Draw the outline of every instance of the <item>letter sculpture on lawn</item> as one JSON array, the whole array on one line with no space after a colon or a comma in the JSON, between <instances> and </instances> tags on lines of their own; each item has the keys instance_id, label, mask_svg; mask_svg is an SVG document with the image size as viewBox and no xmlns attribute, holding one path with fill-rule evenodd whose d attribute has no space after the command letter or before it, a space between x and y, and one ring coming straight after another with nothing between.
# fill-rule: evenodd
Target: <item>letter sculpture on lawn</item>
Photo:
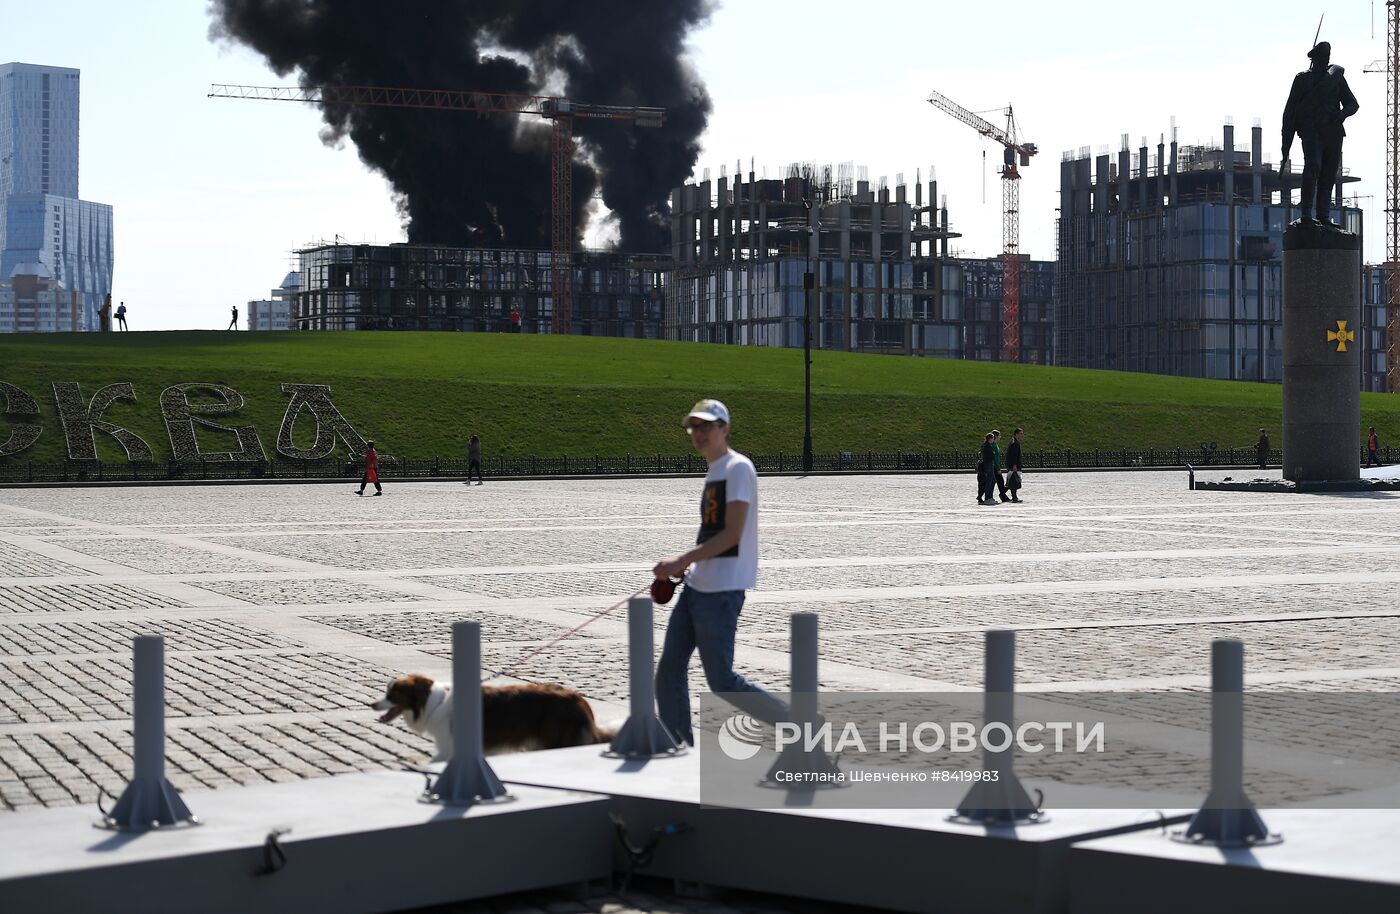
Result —
<instances>
[{"instance_id":1,"label":"letter sculpture on lawn","mask_svg":"<svg viewBox=\"0 0 1400 914\"><path fill-rule=\"evenodd\" d=\"M159 398L161 414L171 445L172 462L268 462L267 454L254 425L224 425L212 417L237 414L245 408L245 398L238 389L216 382L184 382L165 387ZM105 418L113 403L137 403L135 388L129 381L107 384L86 400L79 382L63 381L51 385L69 461L98 461L95 433L109 434L124 450L128 461L138 463L154 462L153 450L139 435ZM276 437L277 454L296 461L317 460L331 455L339 438L354 459L367 451L367 442L332 403L330 385L283 383L280 390L290 398ZM0 380L0 415L9 421L9 434L0 439L0 458L12 457L32 447L42 434L39 406L32 395L13 384ZM200 429L231 440L237 447L226 450L201 450L199 443ZM310 446L298 446L293 432L298 421L309 414L311 429L303 422L299 440L311 439ZM394 458L380 454L381 462Z\"/></svg>"},{"instance_id":2,"label":"letter sculpture on lawn","mask_svg":"<svg viewBox=\"0 0 1400 914\"><path fill-rule=\"evenodd\" d=\"M106 421L102 417L109 406L115 401L136 402L134 387L128 382L105 385L94 394L89 404L85 406L78 382L56 382L52 385L61 424L63 428L69 458L75 460L97 460L93 431L100 431L112 436L125 449L129 462L153 462L152 450L143 439L126 429Z\"/></svg>"},{"instance_id":3,"label":"letter sculpture on lawn","mask_svg":"<svg viewBox=\"0 0 1400 914\"><path fill-rule=\"evenodd\" d=\"M222 384L203 382L188 382L167 387L160 396L162 414L171 443L173 460L181 462L208 461L212 462L265 461L266 455L256 430L253 426L226 426L203 417L236 413L244 408L244 397L235 389ZM238 446L238 450L201 452L195 432L195 425L211 430L234 433ZM188 398L190 393L203 393L221 398L219 403L191 403Z\"/></svg>"},{"instance_id":4,"label":"letter sculpture on lawn","mask_svg":"<svg viewBox=\"0 0 1400 914\"><path fill-rule=\"evenodd\" d=\"M324 457L333 452L337 435L355 456L364 454L368 445L333 404L330 398L331 387L326 385L283 383L281 387L282 392L291 396L278 433L276 448L280 454L293 459L310 460ZM298 448L293 441L293 427L303 410L309 410L315 422L315 436L311 448Z\"/></svg>"},{"instance_id":5,"label":"letter sculpture on lawn","mask_svg":"<svg viewBox=\"0 0 1400 914\"><path fill-rule=\"evenodd\" d=\"M4 408L0 410L0 414L37 418L39 411L38 406L34 398L20 388L5 382L0 382L0 397L4 403ZM13 425L10 436L0 446L0 456L10 456L24 451L36 441L42 432L42 426L32 422L18 422Z\"/></svg>"}]
</instances>

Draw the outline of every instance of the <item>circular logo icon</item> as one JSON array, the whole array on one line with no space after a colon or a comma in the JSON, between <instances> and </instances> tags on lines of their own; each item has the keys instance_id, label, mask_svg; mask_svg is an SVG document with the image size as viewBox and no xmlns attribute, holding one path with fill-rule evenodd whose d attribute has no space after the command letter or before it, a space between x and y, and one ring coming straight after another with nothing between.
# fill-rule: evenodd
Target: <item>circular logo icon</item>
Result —
<instances>
[{"instance_id":1,"label":"circular logo icon","mask_svg":"<svg viewBox=\"0 0 1400 914\"><path fill-rule=\"evenodd\" d=\"M762 740L762 730L759 724L746 714L735 714L726 720L718 732L718 741L721 749L729 758L739 761L751 759L760 751Z\"/></svg>"}]
</instances>

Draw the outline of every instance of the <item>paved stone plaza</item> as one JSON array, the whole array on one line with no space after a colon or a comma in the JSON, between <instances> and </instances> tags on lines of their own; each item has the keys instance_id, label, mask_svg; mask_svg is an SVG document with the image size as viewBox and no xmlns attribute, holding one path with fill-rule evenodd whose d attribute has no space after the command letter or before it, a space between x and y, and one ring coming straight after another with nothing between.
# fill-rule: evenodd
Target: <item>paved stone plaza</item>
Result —
<instances>
[{"instance_id":1,"label":"paved stone plaza","mask_svg":"<svg viewBox=\"0 0 1400 914\"><path fill-rule=\"evenodd\" d=\"M422 762L429 746L400 725L380 725L366 705L403 671L448 675L452 620L481 621L485 663L498 670L648 582L650 565L694 540L697 479L388 484L384 498L356 498L350 485L261 485L5 490L0 500L0 809L94 803L100 787L118 793L130 774L130 638L142 632L166 635L169 777L181 789L294 779ZM786 618L794 610L816 610L822 618L822 687L833 690L947 690L980 688L982 630L992 625L1018 628L1018 687L1028 689L1200 688L1207 684L1211 638L1243 638L1250 687L1319 690L1400 690L1400 494L1313 496L1190 492L1178 472L1045 473L1029 477L1025 505L977 506L971 476L766 478L761 481L761 590L751 594L740 628L739 669L775 689L787 688ZM625 610L620 610L520 667L519 678L568 684L591 696L604 722L626 716Z\"/></svg>"}]
</instances>

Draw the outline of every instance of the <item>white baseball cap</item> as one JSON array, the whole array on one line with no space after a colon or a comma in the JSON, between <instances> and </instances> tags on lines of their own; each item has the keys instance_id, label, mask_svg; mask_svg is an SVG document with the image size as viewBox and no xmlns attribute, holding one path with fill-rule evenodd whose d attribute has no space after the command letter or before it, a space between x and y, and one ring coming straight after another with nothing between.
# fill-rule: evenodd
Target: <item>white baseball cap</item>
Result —
<instances>
[{"instance_id":1,"label":"white baseball cap","mask_svg":"<svg viewBox=\"0 0 1400 914\"><path fill-rule=\"evenodd\" d=\"M727 426L731 423L728 408L720 401L713 399L702 399L695 404L682 422L684 428L687 424L686 420L696 418L706 421L718 421Z\"/></svg>"}]
</instances>

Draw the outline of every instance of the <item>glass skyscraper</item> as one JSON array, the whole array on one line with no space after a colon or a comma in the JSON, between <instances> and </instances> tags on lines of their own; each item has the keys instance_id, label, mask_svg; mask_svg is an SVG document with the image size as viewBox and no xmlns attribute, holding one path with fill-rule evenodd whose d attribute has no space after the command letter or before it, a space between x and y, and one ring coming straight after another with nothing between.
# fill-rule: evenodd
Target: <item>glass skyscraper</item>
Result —
<instances>
[{"instance_id":1,"label":"glass skyscraper","mask_svg":"<svg viewBox=\"0 0 1400 914\"><path fill-rule=\"evenodd\" d=\"M19 63L0 64L0 282L7 282L20 264L44 264L52 280L77 295L81 306L80 329L98 329L98 310L111 290L113 266L112 207L79 199L79 70Z\"/></svg>"}]
</instances>

